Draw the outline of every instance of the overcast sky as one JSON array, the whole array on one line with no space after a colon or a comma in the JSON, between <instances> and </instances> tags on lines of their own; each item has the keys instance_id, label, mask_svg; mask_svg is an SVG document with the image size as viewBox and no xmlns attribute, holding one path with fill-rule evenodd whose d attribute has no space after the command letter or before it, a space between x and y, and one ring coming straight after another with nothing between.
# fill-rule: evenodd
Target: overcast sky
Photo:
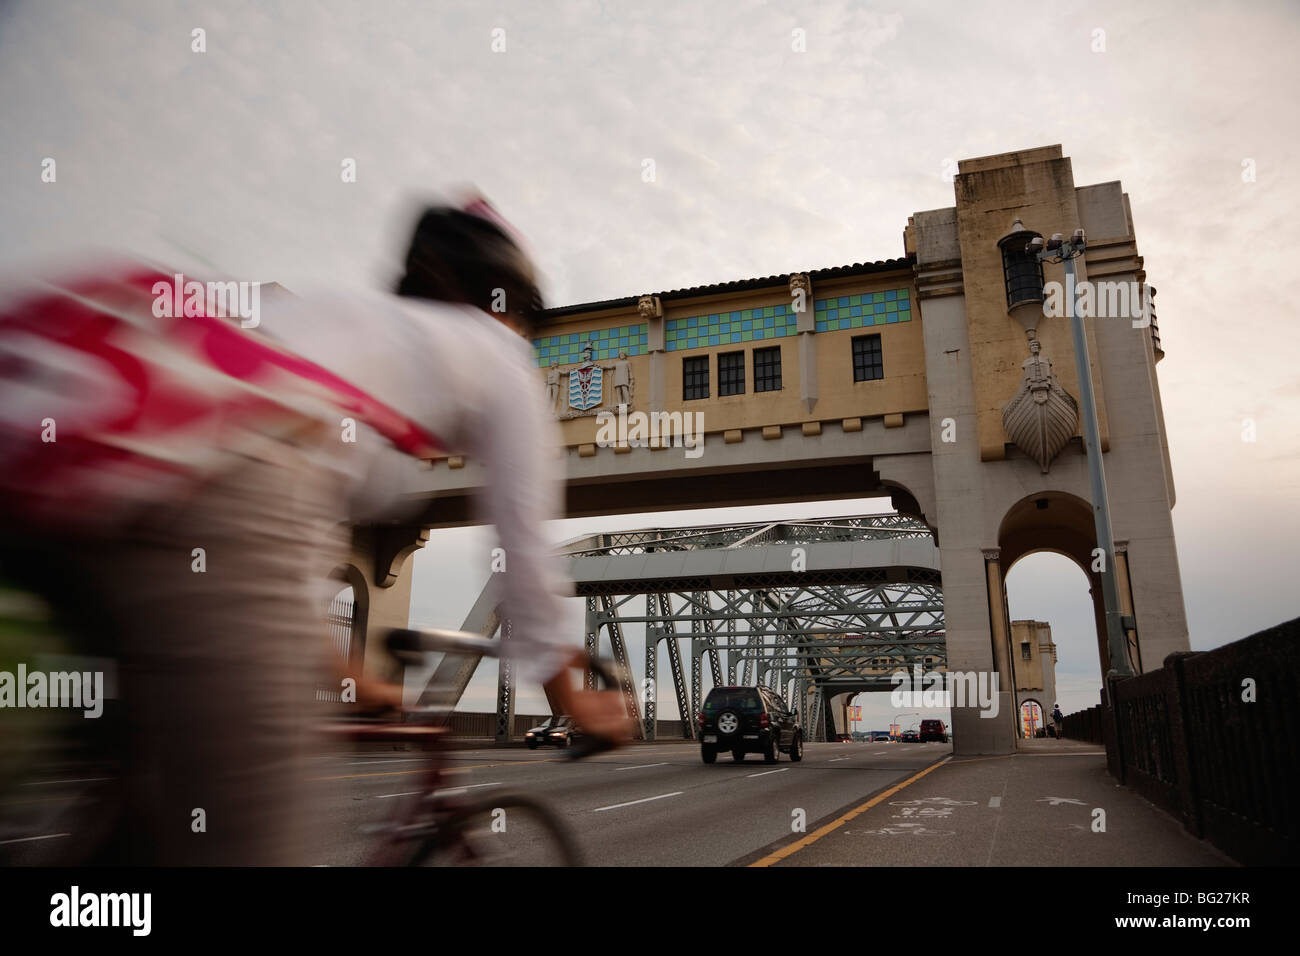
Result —
<instances>
[{"instance_id":1,"label":"overcast sky","mask_svg":"<svg viewBox=\"0 0 1300 956\"><path fill-rule=\"evenodd\" d=\"M1140 250L1156 287L1165 360L1158 366L1179 500L1174 513L1193 648L1209 648L1299 614L1294 538L1300 527L1300 330L1293 301L1297 180L1298 7L1291 3L1232 5L1145 2L1013 5L990 3L395 3L0 2L0 266L97 244L291 286L323 279L354 286L386 284L412 198L468 182L480 187L528 238L556 304L900 256L908 214L953 204L953 160L1061 142L1080 185L1119 179L1130 194ZM1050 620L1060 648L1063 709L1093 704L1100 681L1083 574L1060 558L1030 558L1010 574L1012 616ZM482 532L434 535L431 552L416 556L416 621L456 625L483 581L469 581ZM747 510L746 516L826 514L879 507L863 503ZM649 520L567 521L556 537ZM488 706L492 680L484 675L466 705ZM57 181L41 182L44 159L56 160ZM356 183L342 183L341 163L355 160ZM205 31L206 52L193 52L195 28ZM536 710L538 694L525 692L519 708ZM655 182L643 181L644 159L654 160Z\"/></svg>"}]
</instances>

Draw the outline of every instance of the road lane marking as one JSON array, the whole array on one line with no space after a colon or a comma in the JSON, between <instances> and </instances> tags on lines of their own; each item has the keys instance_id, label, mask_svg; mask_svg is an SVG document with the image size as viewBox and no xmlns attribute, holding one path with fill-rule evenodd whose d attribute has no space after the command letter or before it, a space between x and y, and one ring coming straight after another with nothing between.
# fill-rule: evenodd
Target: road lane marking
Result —
<instances>
[{"instance_id":1,"label":"road lane marking","mask_svg":"<svg viewBox=\"0 0 1300 956\"><path fill-rule=\"evenodd\" d=\"M434 791L434 794L438 796L453 795L458 795L472 789L485 787L500 786L501 782L493 782L491 783L484 783ZM374 799L380 799L398 797L423 793L426 792L421 790L390 794L376 795Z\"/></svg>"},{"instance_id":2,"label":"road lane marking","mask_svg":"<svg viewBox=\"0 0 1300 956\"><path fill-rule=\"evenodd\" d=\"M763 776L775 773L786 772L791 769L787 767L769 771L756 773L747 775L750 778Z\"/></svg>"},{"instance_id":3,"label":"road lane marking","mask_svg":"<svg viewBox=\"0 0 1300 956\"><path fill-rule=\"evenodd\" d=\"M427 758L392 758L388 759L369 760L354 762L344 765L347 766L369 766L393 762L427 762Z\"/></svg>"},{"instance_id":4,"label":"road lane marking","mask_svg":"<svg viewBox=\"0 0 1300 956\"><path fill-rule=\"evenodd\" d=\"M681 791L669 793L604 807L596 808L593 812L600 812L629 806L681 795Z\"/></svg>"},{"instance_id":5,"label":"road lane marking","mask_svg":"<svg viewBox=\"0 0 1300 956\"><path fill-rule=\"evenodd\" d=\"M44 835L22 838L18 838L6 840L0 840L0 845L3 845L35 841L56 838L67 837L71 835L70 833L57 833L55 834Z\"/></svg>"},{"instance_id":6,"label":"road lane marking","mask_svg":"<svg viewBox=\"0 0 1300 956\"><path fill-rule=\"evenodd\" d=\"M645 769L655 767L669 765L665 762L664 762L647 765L632 766L616 768L616 772L637 769Z\"/></svg>"},{"instance_id":7,"label":"road lane marking","mask_svg":"<svg viewBox=\"0 0 1300 956\"><path fill-rule=\"evenodd\" d=\"M865 812L906 787L947 763L953 758L949 756L919 772L861 805L799 840L781 848L753 863L749 867L768 867L790 856L824 837L855 817Z\"/></svg>"},{"instance_id":8,"label":"road lane marking","mask_svg":"<svg viewBox=\"0 0 1300 956\"><path fill-rule=\"evenodd\" d=\"M428 766L405 771L392 771L305 778L309 781L326 781L397 775L408 775L428 772ZM450 768L443 772L462 772L468 770L507 766L530 765L543 762L556 762L559 758L549 758L544 760L530 761L510 761Z\"/></svg>"},{"instance_id":9,"label":"road lane marking","mask_svg":"<svg viewBox=\"0 0 1300 956\"><path fill-rule=\"evenodd\" d=\"M83 778L79 779L29 782L21 784L25 786L52 785L81 783L88 782L100 782L109 780L113 778Z\"/></svg>"},{"instance_id":10,"label":"road lane marking","mask_svg":"<svg viewBox=\"0 0 1300 956\"><path fill-rule=\"evenodd\" d=\"M835 757L827 762L834 762L851 759L852 758L846 757Z\"/></svg>"},{"instance_id":11,"label":"road lane marking","mask_svg":"<svg viewBox=\"0 0 1300 956\"><path fill-rule=\"evenodd\" d=\"M1001 796L993 796L989 798L988 808L1000 809L1001 803Z\"/></svg>"}]
</instances>

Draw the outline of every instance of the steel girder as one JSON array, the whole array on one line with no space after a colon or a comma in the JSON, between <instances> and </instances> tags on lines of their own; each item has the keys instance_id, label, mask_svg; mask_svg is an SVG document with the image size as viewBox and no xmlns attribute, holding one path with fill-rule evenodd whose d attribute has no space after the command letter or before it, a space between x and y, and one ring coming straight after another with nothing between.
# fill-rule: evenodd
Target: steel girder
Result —
<instances>
[{"instance_id":1,"label":"steel girder","mask_svg":"<svg viewBox=\"0 0 1300 956\"><path fill-rule=\"evenodd\" d=\"M646 739L653 739L657 708L650 707L658 695L657 645L667 641L675 693L686 739L694 738L694 714L701 709L704 693L704 660L708 659L713 685L762 683L782 693L804 717L812 739L824 739L827 695L845 686L890 688L889 675L919 664L927 671L947 669L941 593L936 586L901 583L868 587L823 585L788 589L664 592L646 594L646 614L638 614L631 595L607 602L599 624L620 637L629 624L645 624L647 637L647 664L642 692L647 702L642 728ZM691 639L689 689L683 679L678 640ZM809 711L808 688L817 692Z\"/></svg>"},{"instance_id":2,"label":"steel girder","mask_svg":"<svg viewBox=\"0 0 1300 956\"><path fill-rule=\"evenodd\" d=\"M781 568L731 572L640 581L634 573L578 582L578 593L586 599L584 645L589 656L599 655L601 628L606 629L621 673L620 689L643 738L654 739L657 718L658 644L666 641L671 676L685 739L695 737L695 715L703 700L703 658L708 657L713 685L765 683L785 695L802 717L803 725L816 740L824 736L830 696L839 688L887 687L890 673L919 664L927 670L946 670L943 604L937 560L925 543L931 532L922 522L899 515L869 515L836 518L643 530L594 535L570 543L563 553L571 558L618 555L631 560L664 552L710 552L727 555L724 565L741 567L746 549L802 549L809 555L828 545L834 555L847 554L855 541L896 542L870 546L908 557L901 567L888 567L857 558L845 564L822 560L807 574ZM515 695L512 669L503 660L498 678L497 739L510 739ZM627 625L645 625L646 667L640 702L632 683L625 637ZM497 610L486 589L475 609L475 629L495 630ZM451 696L459 697L477 661L448 661L438 671L455 671ZM691 686L687 688L679 641L691 639ZM634 614L633 598L645 595L645 614ZM585 687L594 687L593 673L586 671ZM502 639L508 639L508 624L503 622Z\"/></svg>"}]
</instances>

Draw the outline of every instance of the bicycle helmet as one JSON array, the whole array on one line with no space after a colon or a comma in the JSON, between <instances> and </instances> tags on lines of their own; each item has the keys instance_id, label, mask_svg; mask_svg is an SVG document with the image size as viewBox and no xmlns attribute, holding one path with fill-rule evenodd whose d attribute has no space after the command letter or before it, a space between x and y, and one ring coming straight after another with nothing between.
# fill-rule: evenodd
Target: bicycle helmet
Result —
<instances>
[{"instance_id":1,"label":"bicycle helmet","mask_svg":"<svg viewBox=\"0 0 1300 956\"><path fill-rule=\"evenodd\" d=\"M396 286L397 295L470 304L493 314L510 313L533 325L544 307L533 265L506 225L481 198L464 207L430 206L422 212L414 229L405 261L405 272Z\"/></svg>"}]
</instances>

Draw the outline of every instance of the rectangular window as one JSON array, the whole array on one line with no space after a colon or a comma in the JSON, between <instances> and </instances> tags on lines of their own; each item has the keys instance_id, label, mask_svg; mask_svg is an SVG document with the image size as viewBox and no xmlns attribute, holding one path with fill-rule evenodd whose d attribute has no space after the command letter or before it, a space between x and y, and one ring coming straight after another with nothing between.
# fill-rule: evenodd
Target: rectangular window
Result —
<instances>
[{"instance_id":1,"label":"rectangular window","mask_svg":"<svg viewBox=\"0 0 1300 956\"><path fill-rule=\"evenodd\" d=\"M710 393L709 378L709 359L706 355L702 357L683 358L683 400L707 399Z\"/></svg>"},{"instance_id":2,"label":"rectangular window","mask_svg":"<svg viewBox=\"0 0 1300 956\"><path fill-rule=\"evenodd\" d=\"M883 367L880 334L873 334L852 338L854 382L883 379Z\"/></svg>"},{"instance_id":3,"label":"rectangular window","mask_svg":"<svg viewBox=\"0 0 1300 956\"><path fill-rule=\"evenodd\" d=\"M743 352L718 354L719 395L724 396L741 394L745 393L745 365Z\"/></svg>"},{"instance_id":4,"label":"rectangular window","mask_svg":"<svg viewBox=\"0 0 1300 956\"><path fill-rule=\"evenodd\" d=\"M1031 644L1028 642L1021 642L1022 658L1023 661L1032 661L1032 653Z\"/></svg>"},{"instance_id":5,"label":"rectangular window","mask_svg":"<svg viewBox=\"0 0 1300 956\"><path fill-rule=\"evenodd\" d=\"M760 392L778 390L782 389L781 368L781 350L779 346L774 347L755 349L754 354L754 392Z\"/></svg>"}]
</instances>

